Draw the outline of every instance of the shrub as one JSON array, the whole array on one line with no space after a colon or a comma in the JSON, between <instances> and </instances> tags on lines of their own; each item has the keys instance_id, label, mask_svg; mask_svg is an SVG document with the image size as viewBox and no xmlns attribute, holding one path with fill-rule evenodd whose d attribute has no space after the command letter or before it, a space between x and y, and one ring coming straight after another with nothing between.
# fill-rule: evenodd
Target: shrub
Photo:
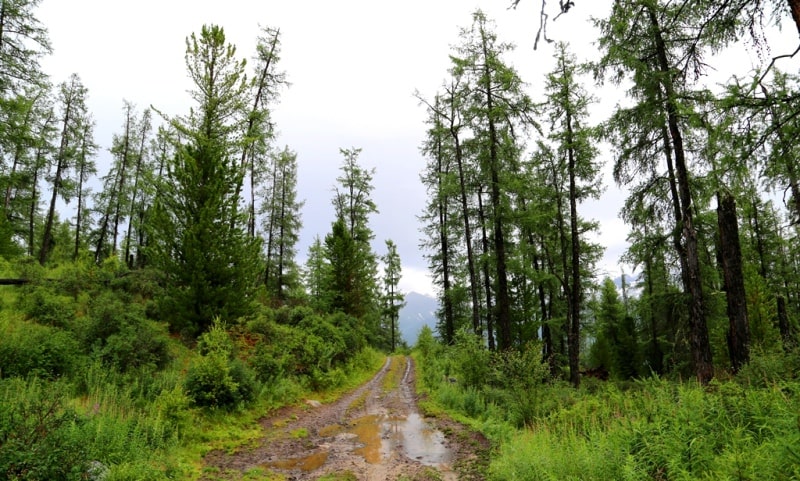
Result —
<instances>
[{"instance_id":1,"label":"shrub","mask_svg":"<svg viewBox=\"0 0 800 481\"><path fill-rule=\"evenodd\" d=\"M88 315L82 321L77 323L80 336L87 351L93 352L101 361L122 371L137 369L141 367L162 368L170 361L168 334L165 329L145 318L142 308L138 304L124 303L113 293L105 292L94 299L90 305Z\"/></svg>"},{"instance_id":2,"label":"shrub","mask_svg":"<svg viewBox=\"0 0 800 481\"><path fill-rule=\"evenodd\" d=\"M8 320L0 322L0 368L0 377L20 377L35 376L49 378L55 378L71 373L79 360L79 344L70 333L60 329L22 321L13 324Z\"/></svg>"},{"instance_id":3,"label":"shrub","mask_svg":"<svg viewBox=\"0 0 800 481\"><path fill-rule=\"evenodd\" d=\"M248 402L252 400L256 391L255 376L243 362L233 357L233 343L223 325L219 320L215 320L210 330L202 335L198 341L198 350L201 354L200 358L193 363L189 369L185 383L187 394L197 406L230 408L244 402Z\"/></svg>"},{"instance_id":4,"label":"shrub","mask_svg":"<svg viewBox=\"0 0 800 481\"><path fill-rule=\"evenodd\" d=\"M24 287L17 301L17 308L22 312L30 319L40 324L56 327L66 328L70 326L75 318L76 309L74 301L69 297L56 294L50 289L42 286Z\"/></svg>"},{"instance_id":5,"label":"shrub","mask_svg":"<svg viewBox=\"0 0 800 481\"><path fill-rule=\"evenodd\" d=\"M4 408L0 411L0 478L12 480L83 480L89 466L86 440L81 437L80 427L83 421L72 409L66 408L63 386L59 384L48 385L34 379L28 382L18 379L0 381L0 399Z\"/></svg>"},{"instance_id":6,"label":"shrub","mask_svg":"<svg viewBox=\"0 0 800 481\"><path fill-rule=\"evenodd\" d=\"M453 349L454 362L458 377L457 381L466 387L471 387L480 388L487 382L490 373L491 355L490 351L483 346L481 338L463 329L456 333L456 344Z\"/></svg>"}]
</instances>

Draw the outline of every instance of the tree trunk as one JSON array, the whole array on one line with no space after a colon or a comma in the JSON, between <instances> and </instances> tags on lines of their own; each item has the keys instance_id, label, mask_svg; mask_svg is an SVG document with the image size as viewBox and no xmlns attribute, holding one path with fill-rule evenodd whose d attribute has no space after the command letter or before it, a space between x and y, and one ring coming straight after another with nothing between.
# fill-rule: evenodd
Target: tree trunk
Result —
<instances>
[{"instance_id":1,"label":"tree trunk","mask_svg":"<svg viewBox=\"0 0 800 481\"><path fill-rule=\"evenodd\" d=\"M788 5L793 19L796 25L797 30L800 35L800 0L788 0Z\"/></svg>"},{"instance_id":2,"label":"tree trunk","mask_svg":"<svg viewBox=\"0 0 800 481\"><path fill-rule=\"evenodd\" d=\"M126 234L125 247L125 261L129 268L134 268L134 262L130 255L131 235L133 228L133 221L137 205L137 196L138 192L143 160L144 160L146 135L148 130L148 112L143 113L141 139L134 175L134 182L131 196L130 207L128 215L128 226ZM141 229L141 224L139 224L138 229Z\"/></svg>"},{"instance_id":3,"label":"tree trunk","mask_svg":"<svg viewBox=\"0 0 800 481\"><path fill-rule=\"evenodd\" d=\"M779 328L783 344L785 350L792 348L795 344L795 339L790 326L786 305L785 298L782 296L777 296L776 303L777 301L777 313Z\"/></svg>"},{"instance_id":4,"label":"tree trunk","mask_svg":"<svg viewBox=\"0 0 800 481\"><path fill-rule=\"evenodd\" d=\"M483 272L484 286L484 291L486 302L486 325L488 346L491 351L496 349L494 333L494 320L496 315L493 309L492 284L491 276L489 266L490 251L489 242L486 230L486 218L482 201L483 193L479 191L477 196L478 202L479 223L481 227L481 236L483 252L483 259L481 263Z\"/></svg>"},{"instance_id":5,"label":"tree trunk","mask_svg":"<svg viewBox=\"0 0 800 481\"><path fill-rule=\"evenodd\" d=\"M475 258L472 243L472 231L470 223L469 212L467 197L467 189L463 163L463 151L460 141L457 128L454 124L451 117L450 132L455 144L455 158L458 170L461 206L464 228L465 244L467 252L467 258L472 308L472 316L473 332L477 335L481 336L480 307L478 296L478 283L475 265Z\"/></svg>"},{"instance_id":6,"label":"tree trunk","mask_svg":"<svg viewBox=\"0 0 800 481\"><path fill-rule=\"evenodd\" d=\"M682 224L681 228L685 251L686 260L689 302L690 346L694 370L700 384L707 384L713 377L713 365L707 326L705 318L697 232L693 220L691 188L683 144L682 132L679 126L678 108L675 102L674 86L672 82L672 70L669 65L666 48L655 11L652 7L647 7L655 42L659 67L661 74L661 86L664 88L668 128L672 142L682 213Z\"/></svg>"},{"instance_id":7,"label":"tree trunk","mask_svg":"<svg viewBox=\"0 0 800 481\"><path fill-rule=\"evenodd\" d=\"M455 336L453 305L451 293L450 268L449 264L450 248L447 232L448 219L447 202L446 198L442 198L442 177L448 173L444 171L442 159L441 144L439 144L437 153L438 171L440 175L438 177L438 194L439 198L438 203L439 230L440 244L442 258L443 308L445 344L452 344Z\"/></svg>"},{"instance_id":8,"label":"tree trunk","mask_svg":"<svg viewBox=\"0 0 800 481\"><path fill-rule=\"evenodd\" d=\"M39 253L39 261L41 265L45 264L52 248L53 239L52 234L56 204L62 181L63 171L66 167L66 158L69 141L69 125L71 121L72 105L68 102L64 107L64 114L59 152L57 154L57 163L53 183L52 195L43 233L42 246Z\"/></svg>"},{"instance_id":9,"label":"tree trunk","mask_svg":"<svg viewBox=\"0 0 800 481\"><path fill-rule=\"evenodd\" d=\"M722 261L723 280L727 301L727 313L729 321L729 330L727 334L727 338L730 360L734 374L749 361L749 352L750 336L740 245L735 200L730 193L724 195L718 194L718 219L720 246L720 257Z\"/></svg>"},{"instance_id":10,"label":"tree trunk","mask_svg":"<svg viewBox=\"0 0 800 481\"><path fill-rule=\"evenodd\" d=\"M551 375L555 376L556 370L553 342L549 323L550 319L550 314L543 282L538 283L538 294L541 313L542 337L542 359L547 362L550 368ZM533 262L535 270L540 270L540 265L537 256L534 255ZM542 262L542 272L544 267Z\"/></svg>"},{"instance_id":11,"label":"tree trunk","mask_svg":"<svg viewBox=\"0 0 800 481\"><path fill-rule=\"evenodd\" d=\"M577 388L580 384L580 368L579 364L581 299L582 295L580 268L580 242L578 228L577 199L576 170L576 162L573 144L573 131L571 113L567 109L566 116L568 167L569 185L570 221L571 245L571 264L572 286L569 299L570 321L568 328L568 343L570 374L570 383Z\"/></svg>"}]
</instances>

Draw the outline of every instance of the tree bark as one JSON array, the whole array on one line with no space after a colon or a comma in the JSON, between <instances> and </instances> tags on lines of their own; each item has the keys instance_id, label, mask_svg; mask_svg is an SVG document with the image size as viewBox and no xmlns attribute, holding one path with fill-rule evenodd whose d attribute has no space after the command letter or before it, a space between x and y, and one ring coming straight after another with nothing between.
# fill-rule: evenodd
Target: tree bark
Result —
<instances>
[{"instance_id":1,"label":"tree bark","mask_svg":"<svg viewBox=\"0 0 800 481\"><path fill-rule=\"evenodd\" d=\"M484 288L484 293L486 301L486 325L488 346L491 351L496 349L494 333L494 323L495 313L493 310L492 284L489 266L490 250L486 228L486 218L482 201L483 193L479 191L477 196L478 202L479 223L481 227L481 239L484 257L481 263L483 272Z\"/></svg>"},{"instance_id":2,"label":"tree bark","mask_svg":"<svg viewBox=\"0 0 800 481\"><path fill-rule=\"evenodd\" d=\"M750 336L746 297L742 267L742 261L735 200L731 194L718 194L718 221L724 288L726 293L729 328L727 335L728 347L732 370L735 373L749 361Z\"/></svg>"},{"instance_id":3,"label":"tree bark","mask_svg":"<svg viewBox=\"0 0 800 481\"><path fill-rule=\"evenodd\" d=\"M683 144L683 138L679 123L678 108L675 101L675 93L672 78L672 70L669 65L665 42L661 34L660 26L654 8L648 5L647 10L652 28L661 78L660 84L664 88L668 128L672 141L681 207L682 221L681 229L687 269L686 276L689 298L690 347L694 370L700 384L707 384L713 377L713 365L707 326L705 316L697 233L693 220L691 189Z\"/></svg>"},{"instance_id":4,"label":"tree bark","mask_svg":"<svg viewBox=\"0 0 800 481\"><path fill-rule=\"evenodd\" d=\"M788 0L788 5L793 19L797 28L799 35L800 33L800 0Z\"/></svg>"}]
</instances>

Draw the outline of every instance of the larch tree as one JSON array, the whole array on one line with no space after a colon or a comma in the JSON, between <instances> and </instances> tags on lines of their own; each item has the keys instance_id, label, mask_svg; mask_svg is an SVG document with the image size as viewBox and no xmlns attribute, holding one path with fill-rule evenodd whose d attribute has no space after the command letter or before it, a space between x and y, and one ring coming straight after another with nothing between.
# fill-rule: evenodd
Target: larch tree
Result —
<instances>
[{"instance_id":1,"label":"larch tree","mask_svg":"<svg viewBox=\"0 0 800 481\"><path fill-rule=\"evenodd\" d=\"M389 322L388 329L390 333L390 340L391 352L394 352L397 346L397 335L399 327L399 311L405 304L405 297L399 288L399 284L402 277L402 271L401 260L395 243L391 240L385 241L387 251L382 260L384 266L383 285L383 300L384 316Z\"/></svg>"},{"instance_id":2,"label":"larch tree","mask_svg":"<svg viewBox=\"0 0 800 481\"><path fill-rule=\"evenodd\" d=\"M589 115L588 108L592 100L576 79L579 73L574 56L569 53L566 44L559 44L555 52L556 68L547 77L545 88L546 99L543 106L551 127L550 141L554 146L562 179L566 184L563 189L568 203L568 211L560 209L559 216L565 215L568 220L569 234L562 234L562 262L565 267L561 281L568 301L567 326L570 378L572 384L578 387L580 380L580 325L584 294L584 272L589 272L582 259L581 238L587 231L582 229L577 207L580 201L599 196L600 190L599 182L600 170L595 160L598 151L594 145L595 129L586 124Z\"/></svg>"},{"instance_id":3,"label":"larch tree","mask_svg":"<svg viewBox=\"0 0 800 481\"><path fill-rule=\"evenodd\" d=\"M253 238L256 234L256 219L257 211L256 200L259 184L268 179L271 154L271 143L274 137L274 127L271 115L271 110L278 97L280 90L288 85L286 74L278 69L281 47L279 28L266 27L262 29L263 35L257 38L254 73L248 92L251 102L244 126L244 146L241 153L241 167L245 173L241 183L237 187L237 197L247 181L249 194L248 207L248 234Z\"/></svg>"},{"instance_id":4,"label":"larch tree","mask_svg":"<svg viewBox=\"0 0 800 481\"><path fill-rule=\"evenodd\" d=\"M458 283L459 271L466 269L469 280L466 287L469 291L472 330L477 335L481 335L480 306L478 299L479 287L477 283L475 257L472 246L471 225L472 220L468 206L469 195L464 176L465 163L461 132L463 122L458 108L456 95L458 79L453 78L450 84L445 86L445 93L437 95L433 103L425 101L418 92L417 97L427 106L429 117L428 137L423 143L420 150L429 159L425 170L420 177L427 190L429 203L421 219L426 223L423 231L427 238L423 245L432 252L428 256L431 271L434 275L434 281L440 288L439 295L442 308L440 315L441 324L440 335L446 344L454 343L457 329L462 323L457 317L459 298L464 288L463 283Z\"/></svg>"},{"instance_id":5,"label":"larch tree","mask_svg":"<svg viewBox=\"0 0 800 481\"><path fill-rule=\"evenodd\" d=\"M215 317L233 319L251 312L252 294L256 284L260 244L258 240L246 235L246 215L240 211L240 198L236 194L243 175L239 160L242 147L241 135L246 109L244 102L246 91L245 62L236 58L236 48L226 41L224 30L217 25L204 25L199 34L192 34L186 41L186 67L195 88L189 93L195 104L187 116L169 119L170 126L175 132L175 155L167 160L163 176L159 183L151 225L153 240L148 246L148 256L167 276L168 288L159 303L163 317L170 320L172 329L191 335L196 335L208 328Z\"/></svg>"},{"instance_id":6,"label":"larch tree","mask_svg":"<svg viewBox=\"0 0 800 481\"><path fill-rule=\"evenodd\" d=\"M110 255L116 255L121 246L120 237L120 229L127 217L130 231L130 210L137 192L147 138L150 132L150 110L145 110L141 117L136 110L136 106L126 100L123 104L124 120L122 126L122 133L114 134L111 143L111 153L113 160L110 170L103 178L103 190L95 196L95 205L100 214L97 228L94 233L94 242L95 262L99 263ZM129 248L130 238L126 232L126 244ZM123 260L127 261L127 251Z\"/></svg>"},{"instance_id":7,"label":"larch tree","mask_svg":"<svg viewBox=\"0 0 800 481\"><path fill-rule=\"evenodd\" d=\"M301 210L304 202L297 200L297 154L286 147L279 153L273 155L264 195L265 201L262 207L264 216L263 231L266 263L264 271L264 283L271 297L281 303L287 301L290 293L295 292L299 286L299 272L295 260L297 243L299 239L299 231L302 227Z\"/></svg>"},{"instance_id":8,"label":"larch tree","mask_svg":"<svg viewBox=\"0 0 800 481\"><path fill-rule=\"evenodd\" d=\"M135 264L134 259L139 253L134 244L134 230L138 233L143 230L142 219L137 219L136 214L142 210L141 199L147 195L144 191L146 185L150 167L147 144L151 129L151 110L147 109L142 113L140 121L137 127L137 140L138 144L133 162L132 183L130 187L130 197L127 208L127 216L128 224L125 237L124 260L131 269Z\"/></svg>"},{"instance_id":9,"label":"larch tree","mask_svg":"<svg viewBox=\"0 0 800 481\"><path fill-rule=\"evenodd\" d=\"M96 165L94 159L98 147L95 143L93 134L95 122L88 116L82 126L79 141L79 146L76 153L76 185L77 203L75 223L75 239L72 259L77 261L84 246L91 219L89 209L87 205L87 198L90 192L88 183L92 176L97 173Z\"/></svg>"},{"instance_id":10,"label":"larch tree","mask_svg":"<svg viewBox=\"0 0 800 481\"><path fill-rule=\"evenodd\" d=\"M642 137L649 142L642 144L620 144L624 157L645 159L644 152L654 148L653 140L661 144L670 175L670 189L674 209L676 234L674 244L680 259L683 283L689 306L689 342L694 372L701 383L708 383L713 376L713 364L706 317L701 264L701 256L693 202L694 197L690 171L691 153L685 142L689 131L687 116L691 110L685 95L692 86L692 80L702 73L704 66L701 56L705 48L711 48L716 40L709 36L714 30L696 32L699 12L704 10L702 5L682 6L647 0L615 2L608 20L599 21L601 32L599 43L603 56L596 66L600 79L611 73L612 81L619 85L630 74L636 81L629 93L639 104L627 111L637 113L635 120L629 116L625 123L640 122L637 131L647 128ZM624 128L622 123L612 123L612 128L619 130ZM636 171L635 167L623 167L616 170ZM620 122L623 116L618 114L615 119Z\"/></svg>"},{"instance_id":11,"label":"larch tree","mask_svg":"<svg viewBox=\"0 0 800 481\"><path fill-rule=\"evenodd\" d=\"M481 11L473 13L473 24L460 32L461 41L451 56L455 73L466 75L464 115L474 136L471 142L480 175L479 201L483 200L480 192L485 192L488 203L484 212L482 225L489 231L487 238L491 252L491 290L494 294L495 305L488 315L495 320L499 349L504 350L512 347L511 305L512 301L508 281L508 249L511 245L511 225L512 213L510 193L514 175L519 171L519 147L518 132L530 123L531 101L523 91L523 84L516 71L503 61L503 55L513 47L508 44L499 42L490 22ZM483 275L486 282L489 276Z\"/></svg>"},{"instance_id":12,"label":"larch tree","mask_svg":"<svg viewBox=\"0 0 800 481\"><path fill-rule=\"evenodd\" d=\"M46 216L41 246L39 253L39 261L43 266L47 261L50 253L54 247L55 239L53 231L57 216L56 207L57 199L62 198L69 201L75 193L75 184L70 177L78 163L82 140L87 135L86 126L91 121L86 103L88 90L82 83L77 74L72 74L68 80L60 84L57 97L59 136L58 146L52 160L51 195L48 211Z\"/></svg>"}]
</instances>

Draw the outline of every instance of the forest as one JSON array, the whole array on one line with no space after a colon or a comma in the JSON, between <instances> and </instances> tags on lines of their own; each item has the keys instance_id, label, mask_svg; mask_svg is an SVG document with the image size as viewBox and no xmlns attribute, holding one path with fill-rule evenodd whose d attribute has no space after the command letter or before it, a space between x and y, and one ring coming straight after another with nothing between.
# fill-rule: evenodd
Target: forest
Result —
<instances>
[{"instance_id":1,"label":"forest","mask_svg":"<svg viewBox=\"0 0 800 481\"><path fill-rule=\"evenodd\" d=\"M125 102L110 147L111 165L97 166L96 126L79 72L57 83L39 65L52 52L47 27L36 18L40 0L0 0L0 477L13 480L295 479L262 467L241 473L216 472L203 462L207 454L252 448L269 430L258 422L268 413L313 397L332 400L370 379L390 355L408 355L416 367L416 395L426 416L456 420L492 447L460 471L458 479L653 479L800 479L800 150L800 82L795 61L800 46L769 45L765 31L777 27L800 31L800 7L795 0L615 1L604 18L596 18L598 56L580 64L568 44L548 39L560 15L575 15L582 2L562 1L530 28L555 61L540 91L532 92L506 57L515 47L480 9L464 20L442 65L443 83L435 95L414 94L426 116L421 153L427 162L419 177L427 192L420 239L438 295L437 326L423 328L415 346L407 346L399 334L402 262L392 239L375 251L373 169L362 166L359 147L341 148L339 176L331 181L332 220L325 236L314 239L302 264L297 261L302 202L297 193L297 152L276 146L275 105L289 84L281 63L281 27L263 27L254 52L239 53L221 25L207 24L187 33L184 58L192 105L182 116ZM603 163L611 162L613 181L629 193L620 215L631 229L623 261L637 272L614 280L597 274L604 247L591 240L601 226L580 212L603 191ZM763 65L712 87L705 80L719 53L743 42L762 53ZM611 85L626 97L603 122L591 123L595 87ZM312 479L357 479L343 472Z\"/></svg>"}]
</instances>

